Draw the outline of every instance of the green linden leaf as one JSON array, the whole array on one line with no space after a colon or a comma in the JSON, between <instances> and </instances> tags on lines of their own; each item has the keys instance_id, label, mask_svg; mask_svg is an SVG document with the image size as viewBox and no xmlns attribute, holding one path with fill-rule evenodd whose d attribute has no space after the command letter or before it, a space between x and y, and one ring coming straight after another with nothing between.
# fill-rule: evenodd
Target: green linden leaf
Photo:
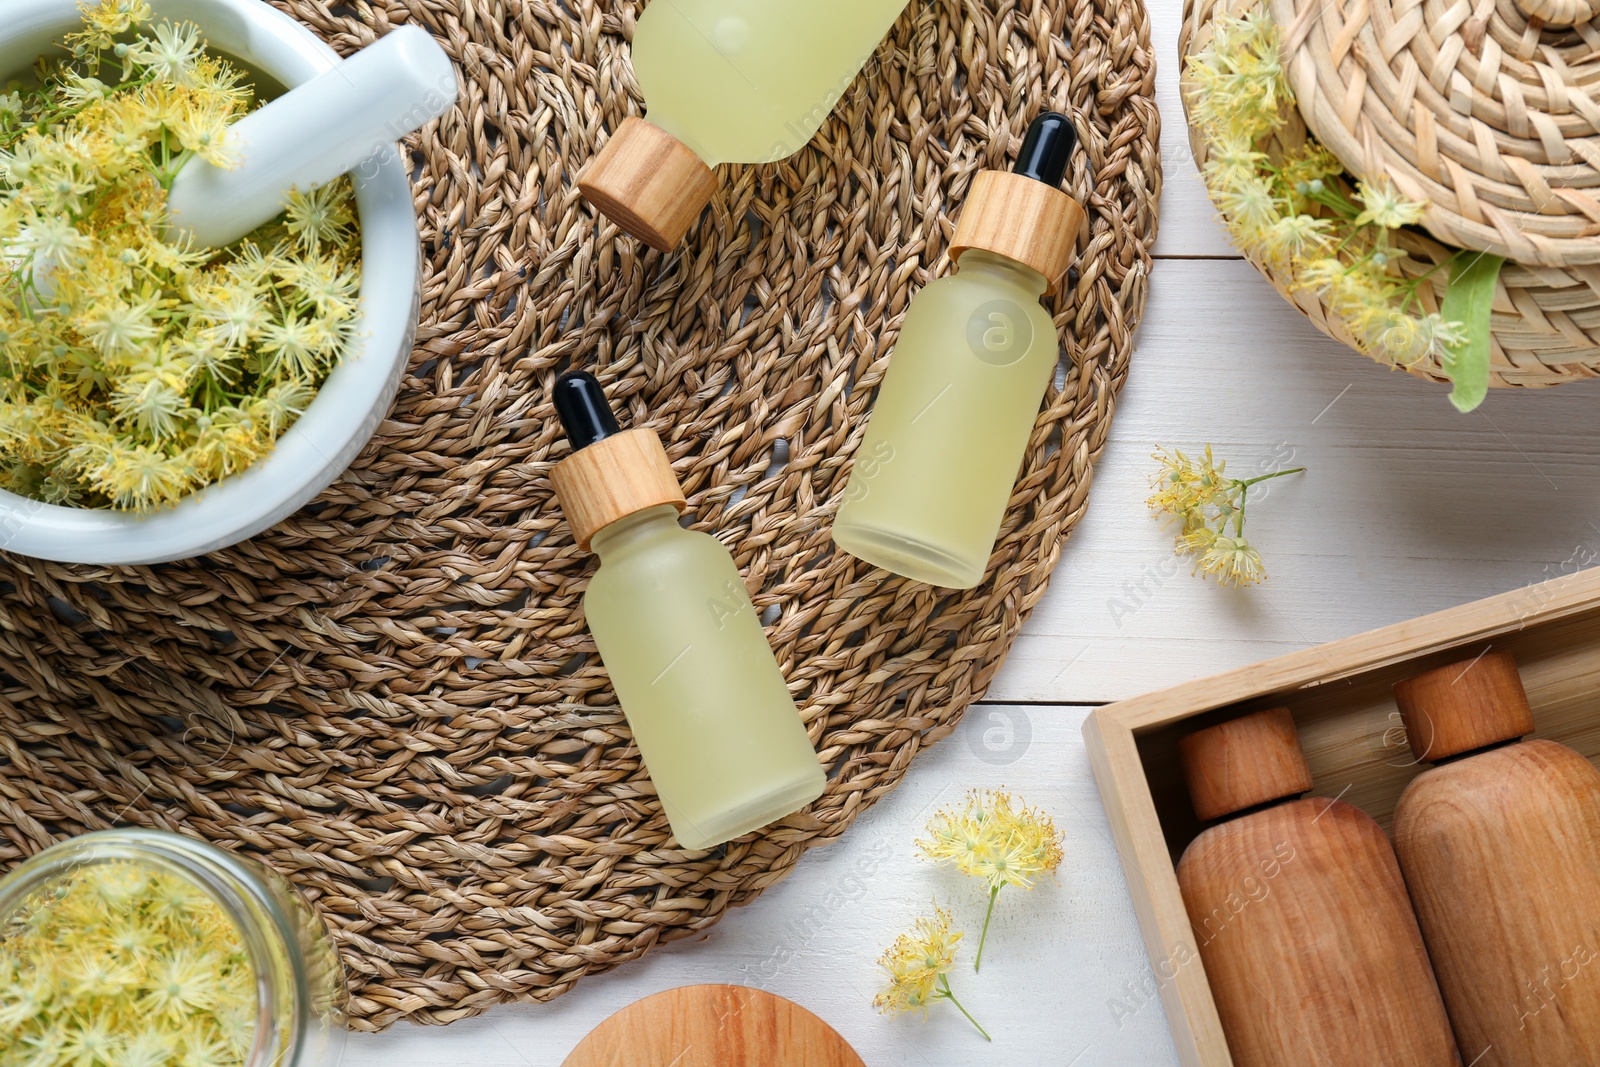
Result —
<instances>
[{"instance_id":1,"label":"green linden leaf","mask_svg":"<svg viewBox=\"0 0 1600 1067\"><path fill-rule=\"evenodd\" d=\"M1476 409L1487 396L1490 359L1490 315L1497 279L1505 258L1481 252L1460 251L1449 262L1449 279L1441 311L1443 320L1462 324L1465 336L1461 343L1447 347L1443 366L1454 387L1449 397L1453 405L1463 413Z\"/></svg>"}]
</instances>

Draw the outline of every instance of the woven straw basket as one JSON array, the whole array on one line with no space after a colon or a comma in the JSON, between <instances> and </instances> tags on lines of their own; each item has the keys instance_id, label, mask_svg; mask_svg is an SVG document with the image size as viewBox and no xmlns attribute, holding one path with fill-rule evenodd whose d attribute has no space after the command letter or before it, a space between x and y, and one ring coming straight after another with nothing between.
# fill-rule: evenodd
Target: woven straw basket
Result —
<instances>
[{"instance_id":1,"label":"woven straw basket","mask_svg":"<svg viewBox=\"0 0 1600 1067\"><path fill-rule=\"evenodd\" d=\"M1416 231L1400 231L1397 242L1409 255L1400 268L1412 277L1432 271L1418 293L1425 311L1438 311L1449 274L1439 268L1461 246L1508 256L1493 299L1491 386L1544 386L1600 375L1600 137L1600 106L1591 96L1600 67L1600 29L1585 25L1574 29L1542 29L1510 0L1414 0L1393 6L1386 0L1271 0L1271 11L1284 31L1286 66L1300 112L1276 133L1273 154L1295 148L1313 135L1341 160L1352 177L1387 176L1407 196L1430 204L1423 224L1438 241ZM1247 11L1252 0L1188 0L1179 44L1183 63L1211 39L1213 18ZM1289 279L1252 255L1251 263L1325 334L1354 348L1355 342L1317 294L1290 288ZM1446 380L1438 361L1426 360L1406 369L1423 378ZM1529 6L1576 9L1590 0L1519 0ZM1190 139L1198 165L1204 167L1209 147L1191 124ZM1192 85L1185 73L1182 84L1186 110Z\"/></svg>"}]
</instances>

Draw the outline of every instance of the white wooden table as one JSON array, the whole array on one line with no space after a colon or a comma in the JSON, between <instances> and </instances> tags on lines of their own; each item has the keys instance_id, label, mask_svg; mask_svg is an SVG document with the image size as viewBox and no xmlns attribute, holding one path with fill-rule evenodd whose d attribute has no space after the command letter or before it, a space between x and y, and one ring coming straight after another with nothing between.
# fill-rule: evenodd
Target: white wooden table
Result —
<instances>
[{"instance_id":1,"label":"white wooden table","mask_svg":"<svg viewBox=\"0 0 1600 1067\"><path fill-rule=\"evenodd\" d=\"M920 759L899 791L862 819L842 842L806 856L789 879L697 941L676 943L620 970L591 979L553 1004L508 1006L446 1028L398 1027L380 1036L351 1038L347 1067L556 1067L588 1029L633 1000L680 984L723 981L759 986L800 1001L838 1028L872 1065L1163 1066L1176 1062L1078 733L1089 707L1557 576L1600 557L1600 386L1584 382L1541 393L1495 391L1477 414L1456 415L1442 389L1382 368L1321 337L1233 253L1219 230L1190 160L1176 88L1179 0L1150 0L1159 65L1166 184L1150 306L1085 521L1070 540L1047 597L1026 626L985 705L973 708L957 734ZM978 890L914 859L910 842L929 811L972 786L1003 784L1053 812L1065 830L1067 858L1058 883L1004 894L981 977L957 971L956 990L996 1037L990 1047L946 1004L925 1021L874 1015L875 956L936 895L975 930L983 915ZM1190 576L1143 505L1154 445L1199 448L1208 441L1239 470L1305 465L1310 473L1275 483L1262 504L1253 492L1248 532L1266 556L1271 579L1254 590L1228 591Z\"/></svg>"}]
</instances>

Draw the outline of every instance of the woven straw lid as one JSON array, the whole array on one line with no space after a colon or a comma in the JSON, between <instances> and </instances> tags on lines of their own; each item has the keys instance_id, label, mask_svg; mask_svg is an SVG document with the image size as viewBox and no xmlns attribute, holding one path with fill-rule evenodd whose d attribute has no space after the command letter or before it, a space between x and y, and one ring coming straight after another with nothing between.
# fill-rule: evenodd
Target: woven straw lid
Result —
<instances>
[{"instance_id":1,"label":"woven straw lid","mask_svg":"<svg viewBox=\"0 0 1600 1067\"><path fill-rule=\"evenodd\" d=\"M1283 29L1289 79L1308 128L1357 178L1390 180L1406 197L1429 204L1423 223L1436 238L1450 245L1495 253L1525 264L1559 267L1600 263L1600 29L1571 23L1592 18L1597 0L1271 0L1274 18Z\"/></svg>"}]
</instances>

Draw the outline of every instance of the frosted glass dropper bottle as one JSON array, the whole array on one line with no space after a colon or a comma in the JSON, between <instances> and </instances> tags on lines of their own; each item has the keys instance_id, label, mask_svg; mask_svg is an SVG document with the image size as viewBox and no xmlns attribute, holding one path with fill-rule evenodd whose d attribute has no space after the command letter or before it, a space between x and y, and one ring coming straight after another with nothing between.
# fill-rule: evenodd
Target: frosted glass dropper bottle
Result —
<instances>
[{"instance_id":1,"label":"frosted glass dropper bottle","mask_svg":"<svg viewBox=\"0 0 1600 1067\"><path fill-rule=\"evenodd\" d=\"M786 158L810 141L907 4L908 0L655 0L638 20L632 43L632 66L647 105L647 119L628 118L578 179L582 195L625 230L655 248L668 252L682 240L718 187L712 167L721 163L762 163Z\"/></svg>"},{"instance_id":2,"label":"frosted glass dropper bottle","mask_svg":"<svg viewBox=\"0 0 1600 1067\"><path fill-rule=\"evenodd\" d=\"M680 527L677 517L687 504L658 436L646 428L621 431L595 377L576 372L558 379L553 400L574 451L553 470L554 487L579 546L597 552L602 562L583 599L588 624L678 843L689 849L707 849L786 816L821 796L827 779L777 666L739 572L727 549L712 536Z\"/></svg>"},{"instance_id":3,"label":"frosted glass dropper bottle","mask_svg":"<svg viewBox=\"0 0 1600 1067\"><path fill-rule=\"evenodd\" d=\"M950 251L959 273L931 283L913 299L876 401L833 530L833 541L852 555L897 574L941 587L970 588L982 580L1043 396L1060 358L1055 322L1039 302L1066 272L1084 216L1081 206L1059 189L1077 138L1067 117L1049 112L1032 122L1013 173L987 171L975 178Z\"/></svg>"}]
</instances>

